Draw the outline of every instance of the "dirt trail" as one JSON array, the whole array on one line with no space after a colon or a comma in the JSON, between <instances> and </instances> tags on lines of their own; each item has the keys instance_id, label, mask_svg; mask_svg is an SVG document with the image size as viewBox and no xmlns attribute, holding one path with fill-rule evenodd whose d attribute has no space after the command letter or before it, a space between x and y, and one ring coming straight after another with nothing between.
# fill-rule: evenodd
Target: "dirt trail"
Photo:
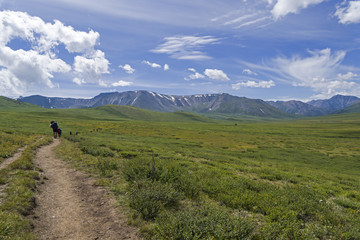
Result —
<instances>
[{"instance_id":1,"label":"dirt trail","mask_svg":"<svg viewBox=\"0 0 360 240\"><path fill-rule=\"evenodd\" d=\"M4 159L0 164L0 170L5 168L11 164L11 163L15 161L21 157L22 153L26 148L28 146L24 146L24 147L18 149L16 153L11 157Z\"/></svg>"},{"instance_id":2,"label":"dirt trail","mask_svg":"<svg viewBox=\"0 0 360 240\"><path fill-rule=\"evenodd\" d=\"M53 143L38 149L34 163L44 171L45 178L44 183L39 188L39 194L36 199L37 206L34 213L35 218L34 223L34 230L40 239L74 239L78 240L112 239L137 239L135 229L127 225L126 219L114 206L116 201L110 197L107 191L99 187L94 186L93 182L88 176L73 169L70 169L67 163L56 158L53 148L60 144L60 140L55 139Z\"/></svg>"}]
</instances>

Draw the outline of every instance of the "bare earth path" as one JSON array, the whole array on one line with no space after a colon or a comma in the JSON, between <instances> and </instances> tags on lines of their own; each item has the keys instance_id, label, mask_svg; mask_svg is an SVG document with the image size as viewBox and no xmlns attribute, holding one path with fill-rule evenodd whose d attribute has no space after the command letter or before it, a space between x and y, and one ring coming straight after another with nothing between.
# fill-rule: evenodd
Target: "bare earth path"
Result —
<instances>
[{"instance_id":1,"label":"bare earth path","mask_svg":"<svg viewBox=\"0 0 360 240\"><path fill-rule=\"evenodd\" d=\"M43 147L38 150L34 163L44 171L45 179L45 183L39 186L39 194L36 199L37 206L34 213L35 217L34 226L34 230L40 239L74 239L78 240L112 239L137 239L135 229L127 225L125 216L122 216L120 212L114 208L115 201L110 196L107 191L99 187L94 186L93 181L86 175L68 167L67 163L56 158L53 148L60 144L60 140L55 139L53 143Z\"/></svg>"}]
</instances>

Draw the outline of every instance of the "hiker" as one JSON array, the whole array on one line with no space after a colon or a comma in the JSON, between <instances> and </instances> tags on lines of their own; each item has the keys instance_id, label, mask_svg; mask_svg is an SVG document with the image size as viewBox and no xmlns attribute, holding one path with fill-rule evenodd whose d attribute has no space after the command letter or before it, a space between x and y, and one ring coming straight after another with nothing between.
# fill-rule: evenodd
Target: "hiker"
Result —
<instances>
[{"instance_id":1,"label":"hiker","mask_svg":"<svg viewBox=\"0 0 360 240\"><path fill-rule=\"evenodd\" d=\"M61 134L61 131L58 125L55 121L51 121L50 123L50 127L54 130L53 131L54 138L57 138L58 134L60 138Z\"/></svg>"}]
</instances>

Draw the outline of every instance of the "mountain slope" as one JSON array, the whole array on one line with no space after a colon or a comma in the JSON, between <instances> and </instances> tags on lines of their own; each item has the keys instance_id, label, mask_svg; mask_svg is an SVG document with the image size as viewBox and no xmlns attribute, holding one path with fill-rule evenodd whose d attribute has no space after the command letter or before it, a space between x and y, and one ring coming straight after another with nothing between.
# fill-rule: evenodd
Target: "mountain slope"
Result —
<instances>
[{"instance_id":1,"label":"mountain slope","mask_svg":"<svg viewBox=\"0 0 360 240\"><path fill-rule=\"evenodd\" d=\"M345 113L360 113L360 101L358 102L357 102L354 104L342 110L335 112L340 114Z\"/></svg>"},{"instance_id":2,"label":"mountain slope","mask_svg":"<svg viewBox=\"0 0 360 240\"><path fill-rule=\"evenodd\" d=\"M42 108L36 105L24 102L11 99L6 97L0 96L0 110L14 110L18 109L25 110L38 110L42 109Z\"/></svg>"},{"instance_id":3,"label":"mountain slope","mask_svg":"<svg viewBox=\"0 0 360 240\"><path fill-rule=\"evenodd\" d=\"M139 108L130 106L108 105L97 107L89 109L79 109L76 111L80 112L84 111L88 116L100 116L103 118L109 118L120 119L118 118L145 121L170 122L179 122L177 121L185 122L189 121L190 122L196 121L197 122L214 122L210 119L197 114L182 112L168 112L166 113L162 112L158 112L146 110Z\"/></svg>"},{"instance_id":4,"label":"mountain slope","mask_svg":"<svg viewBox=\"0 0 360 240\"><path fill-rule=\"evenodd\" d=\"M292 100L292 101L270 101L266 102L268 103L272 106L277 108L285 112L298 115L309 116L309 117L316 116L326 115L327 111L318 107L299 101Z\"/></svg>"},{"instance_id":5,"label":"mountain slope","mask_svg":"<svg viewBox=\"0 0 360 240\"><path fill-rule=\"evenodd\" d=\"M359 101L360 99L360 98L352 96L348 96L336 95L329 99L323 100L314 100L307 103L309 104L316 107L321 108L325 110L330 113L344 109Z\"/></svg>"}]
</instances>

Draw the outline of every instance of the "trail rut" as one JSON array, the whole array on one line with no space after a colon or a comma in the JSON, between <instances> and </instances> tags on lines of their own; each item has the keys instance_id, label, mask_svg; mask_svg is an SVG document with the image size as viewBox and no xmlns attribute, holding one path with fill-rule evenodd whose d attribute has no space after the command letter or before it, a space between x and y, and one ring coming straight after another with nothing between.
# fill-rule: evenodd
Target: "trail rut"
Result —
<instances>
[{"instance_id":1,"label":"trail rut","mask_svg":"<svg viewBox=\"0 0 360 240\"><path fill-rule=\"evenodd\" d=\"M11 157L4 159L0 164L0 170L5 168L11 164L11 163L15 161L21 157L22 153L26 148L28 146L24 146L24 147L18 149L16 153Z\"/></svg>"},{"instance_id":2,"label":"trail rut","mask_svg":"<svg viewBox=\"0 0 360 240\"><path fill-rule=\"evenodd\" d=\"M92 179L85 174L70 168L65 161L57 159L53 149L60 144L60 140L55 139L53 143L39 149L35 158L35 165L41 168L45 177L44 183L39 186L39 193L36 199L37 208L34 211L34 230L40 239L74 239L78 240L101 239L139 239L136 234L136 230L132 227L127 225L126 218L119 210L114 207L115 201L105 189L95 186Z\"/></svg>"}]
</instances>

